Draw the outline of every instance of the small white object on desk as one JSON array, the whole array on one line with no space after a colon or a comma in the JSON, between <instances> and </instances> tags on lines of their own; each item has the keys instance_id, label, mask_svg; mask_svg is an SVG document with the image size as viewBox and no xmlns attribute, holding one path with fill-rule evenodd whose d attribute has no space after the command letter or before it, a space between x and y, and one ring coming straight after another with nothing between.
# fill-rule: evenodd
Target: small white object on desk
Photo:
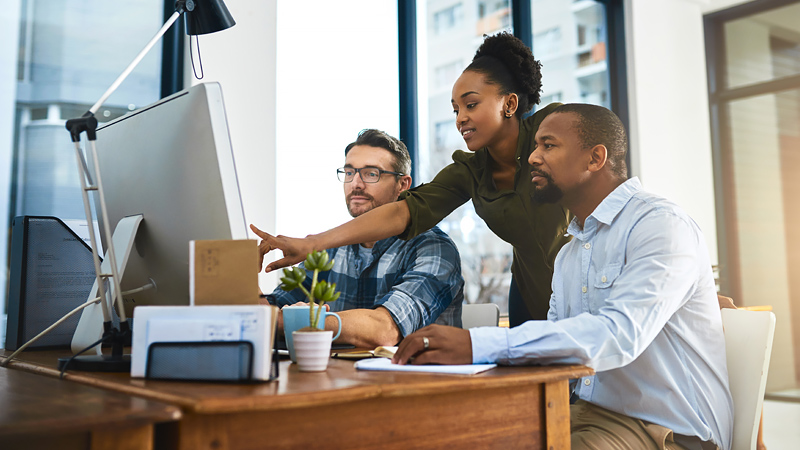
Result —
<instances>
[{"instance_id":1,"label":"small white object on desk","mask_svg":"<svg viewBox=\"0 0 800 450\"><path fill-rule=\"evenodd\" d=\"M464 374L468 375L475 374L495 368L496 364L446 365L400 365L392 364L390 359L386 358L371 358L358 361L355 363L355 367L360 370L395 371L432 373L451 374Z\"/></svg>"}]
</instances>

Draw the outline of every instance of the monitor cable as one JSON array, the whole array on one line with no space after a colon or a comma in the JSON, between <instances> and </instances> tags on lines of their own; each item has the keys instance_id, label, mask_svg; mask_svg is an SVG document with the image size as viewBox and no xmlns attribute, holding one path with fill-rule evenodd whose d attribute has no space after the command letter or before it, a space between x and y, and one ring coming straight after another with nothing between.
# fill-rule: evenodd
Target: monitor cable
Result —
<instances>
[{"instance_id":1,"label":"monitor cable","mask_svg":"<svg viewBox=\"0 0 800 450\"><path fill-rule=\"evenodd\" d=\"M97 297L87 301L66 314L44 330L25 343L10 355L0 362L0 366L6 367L10 361L29 346L47 334L59 325L74 315L90 305L96 304L101 301L101 297ZM121 293L124 295L130 295L142 292L156 287L152 282L143 286ZM94 347L103 341L104 338L78 353L79 354L84 352Z\"/></svg>"}]
</instances>

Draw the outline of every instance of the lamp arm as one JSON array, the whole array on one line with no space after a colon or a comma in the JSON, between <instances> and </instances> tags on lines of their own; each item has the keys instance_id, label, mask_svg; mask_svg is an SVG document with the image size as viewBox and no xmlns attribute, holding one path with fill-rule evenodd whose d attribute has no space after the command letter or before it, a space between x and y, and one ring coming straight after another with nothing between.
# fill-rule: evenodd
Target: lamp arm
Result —
<instances>
[{"instance_id":1,"label":"lamp arm","mask_svg":"<svg viewBox=\"0 0 800 450\"><path fill-rule=\"evenodd\" d=\"M151 39L145 47L106 91L98 101L88 111L94 115L110 96L130 74L152 48L178 19L183 11L183 8L178 8L170 17L158 31L155 36Z\"/></svg>"}]
</instances>

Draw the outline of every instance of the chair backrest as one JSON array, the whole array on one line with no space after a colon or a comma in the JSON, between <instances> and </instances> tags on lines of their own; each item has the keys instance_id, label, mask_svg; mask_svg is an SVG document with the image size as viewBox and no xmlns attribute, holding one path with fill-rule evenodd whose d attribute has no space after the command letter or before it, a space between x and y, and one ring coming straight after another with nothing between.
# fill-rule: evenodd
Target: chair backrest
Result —
<instances>
[{"instance_id":1,"label":"chair backrest","mask_svg":"<svg viewBox=\"0 0 800 450\"><path fill-rule=\"evenodd\" d=\"M498 326L499 322L499 317L500 311L498 306L492 303L476 304L465 304L462 305L462 328L465 329L484 326Z\"/></svg>"},{"instance_id":2,"label":"chair backrest","mask_svg":"<svg viewBox=\"0 0 800 450\"><path fill-rule=\"evenodd\" d=\"M726 347L726 355L730 389L734 405L734 428L732 444L732 450L755 450L757 434L764 396L775 327L775 315L769 311L753 311L729 309L721 309Z\"/></svg>"}]
</instances>

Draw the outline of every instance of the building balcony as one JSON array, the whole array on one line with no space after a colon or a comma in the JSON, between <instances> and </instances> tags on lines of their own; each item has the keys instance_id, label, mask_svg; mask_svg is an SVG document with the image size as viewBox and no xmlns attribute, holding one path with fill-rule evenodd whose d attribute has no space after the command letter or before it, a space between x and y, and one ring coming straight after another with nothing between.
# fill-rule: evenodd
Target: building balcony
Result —
<instances>
[{"instance_id":1,"label":"building balcony","mask_svg":"<svg viewBox=\"0 0 800 450\"><path fill-rule=\"evenodd\" d=\"M489 14L478 20L476 24L476 36L482 36L485 34L492 34L504 29L507 29L511 27L511 9L507 7L506 8L502 8Z\"/></svg>"}]
</instances>

